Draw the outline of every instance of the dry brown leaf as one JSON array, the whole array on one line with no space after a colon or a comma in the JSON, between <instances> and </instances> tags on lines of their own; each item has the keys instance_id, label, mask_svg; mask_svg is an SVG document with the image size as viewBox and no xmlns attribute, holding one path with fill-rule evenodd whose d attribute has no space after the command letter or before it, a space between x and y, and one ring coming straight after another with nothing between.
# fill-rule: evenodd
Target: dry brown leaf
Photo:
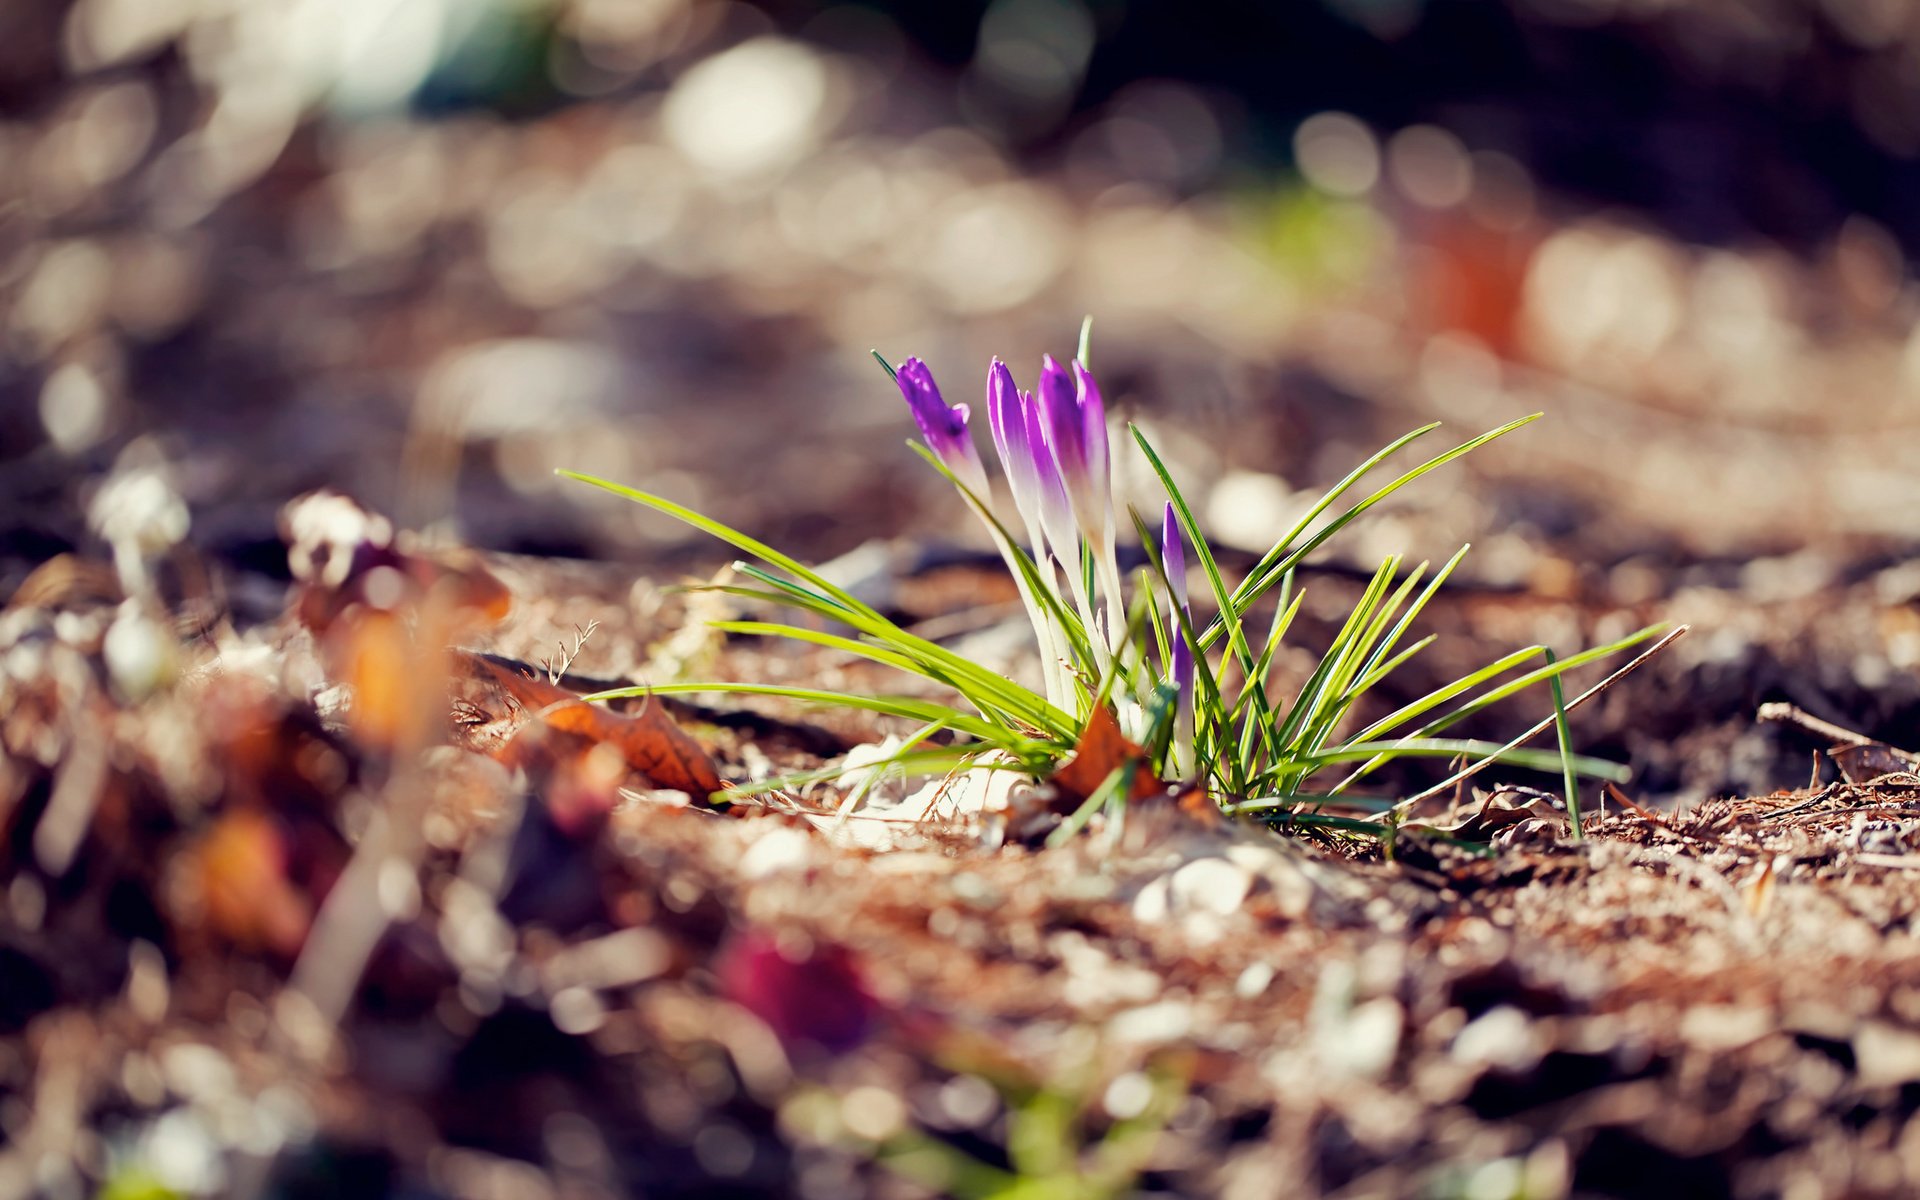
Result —
<instances>
[{"instance_id":1,"label":"dry brown leaf","mask_svg":"<svg viewBox=\"0 0 1920 1200\"><path fill-rule=\"evenodd\" d=\"M514 735L537 714L552 728L617 748L629 766L660 787L683 791L703 800L726 787L709 755L658 704L650 703L635 713L625 714L583 702L577 694L519 668L462 651L455 656L454 689L455 725L471 748L510 761Z\"/></svg>"},{"instance_id":2,"label":"dry brown leaf","mask_svg":"<svg viewBox=\"0 0 1920 1200\"><path fill-rule=\"evenodd\" d=\"M1132 778L1127 790L1129 799L1140 799L1164 791L1163 786L1147 768L1145 751L1125 736L1111 710L1103 706L1094 710L1076 745L1074 753L1049 777L1069 811L1099 788L1116 769L1130 762L1133 768Z\"/></svg>"},{"instance_id":3,"label":"dry brown leaf","mask_svg":"<svg viewBox=\"0 0 1920 1200\"><path fill-rule=\"evenodd\" d=\"M1858 784L1866 783L1885 776L1914 770L1914 757L1883 743L1866 742L1835 746L1825 751L1848 782Z\"/></svg>"},{"instance_id":4,"label":"dry brown leaf","mask_svg":"<svg viewBox=\"0 0 1920 1200\"><path fill-rule=\"evenodd\" d=\"M1489 793L1475 789L1475 798L1480 802L1472 812L1452 824L1424 823L1407 825L1408 829L1423 829L1470 841L1490 842L1504 832L1534 821L1564 823L1567 819L1552 797L1542 793L1502 788Z\"/></svg>"}]
</instances>

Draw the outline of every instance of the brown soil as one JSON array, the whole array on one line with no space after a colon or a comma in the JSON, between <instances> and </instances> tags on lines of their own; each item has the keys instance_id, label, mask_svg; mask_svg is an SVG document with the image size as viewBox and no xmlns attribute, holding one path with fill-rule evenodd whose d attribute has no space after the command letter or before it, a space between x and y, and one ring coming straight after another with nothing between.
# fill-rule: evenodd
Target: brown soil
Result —
<instances>
[{"instance_id":1,"label":"brown soil","mask_svg":"<svg viewBox=\"0 0 1920 1200\"><path fill-rule=\"evenodd\" d=\"M1113 1187L1128 1193L1370 1195L1906 1195L1920 1185L1920 1025L1911 916L1920 888L1912 774L1652 811L1592 815L1581 845L1547 809L1494 835L1486 854L1405 836L1394 848L1286 837L1154 802L1055 851L950 823L888 824L883 851L863 826L748 805L718 814L632 779L603 825L569 825L568 776L507 773L470 733L411 767L371 747L323 673L324 650L291 616L241 631L216 621L186 647L188 674L172 691L129 705L102 683L97 602L81 585L41 580L11 607L6 685L4 1004L0 1002L0 1193L127 1182L141 1158L211 1148L220 1186L241 1194L909 1194L963 1190L959 1174L929 1183L927 1138L958 1160L998 1166L1056 1108L1090 1178L1113 1114L1148 1108ZM516 603L508 620L466 644L531 664L596 620L565 681L582 687L655 675L669 653L722 677L877 687L882 681L812 654L700 634L679 599L619 569L496 557ZM1704 755L1803 765L1808 746L1755 723L1713 689L1713 659L1682 644L1580 721L1583 745L1663 745L1678 779ZM732 776L811 764L885 731L868 718L714 702L671 708ZM368 956L331 965L357 979L336 1038L289 982L302 932L327 898L393 919ZM1862 587L1811 610L1746 611L1757 640L1744 661L1812 671L1823 638L1887 617ZM1466 588L1432 619L1466 654L1527 628L1594 621L1564 602ZM418 819L419 890L354 874L378 807ZM996 591L963 565L903 579L906 616L955 619L955 599ZM801 807L832 809L841 792L808 792Z\"/></svg>"}]
</instances>

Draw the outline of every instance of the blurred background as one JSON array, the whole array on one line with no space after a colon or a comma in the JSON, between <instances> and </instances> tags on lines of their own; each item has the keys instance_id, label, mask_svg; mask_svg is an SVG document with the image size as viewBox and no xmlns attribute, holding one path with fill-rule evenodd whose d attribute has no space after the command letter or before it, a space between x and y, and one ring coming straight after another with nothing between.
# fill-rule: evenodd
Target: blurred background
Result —
<instances>
[{"instance_id":1,"label":"blurred background","mask_svg":"<svg viewBox=\"0 0 1920 1200\"><path fill-rule=\"evenodd\" d=\"M975 400L996 352L1030 383L1042 352L1069 353L1083 313L1095 316L1094 358L1112 405L1153 431L1223 544L1256 552L1321 489L1387 438L1434 419L1460 437L1537 409L1549 418L1407 497L1339 551L1362 567L1395 550L1437 556L1472 538L1466 582L1621 607L1707 590L1788 601L1897 566L1912 548L1920 486L1905 437L1920 420L1920 302L1907 263L1920 239L1920 7L1905 0L1331 0L1289 3L1080 0L756 5L698 0L30 0L0 10L0 584L85 539L84 503L115 464L165 462L191 511L194 542L232 563L285 574L272 514L286 498L321 484L484 547L681 567L720 557L681 528L552 476L567 466L661 491L818 560L882 536L965 539L952 499L901 445L911 424L868 351L926 357L954 400ZM1910 630L1867 670L1829 682L1871 689L1920 658ZM1904 602L1917 582L1896 574L1882 598Z\"/></svg>"},{"instance_id":2,"label":"blurred background","mask_svg":"<svg viewBox=\"0 0 1920 1200\"><path fill-rule=\"evenodd\" d=\"M1463 434L1538 408L1550 419L1467 468L1474 487L1430 490L1448 541L1493 536L1469 568L1514 583L1537 571L1542 538L1561 576L1648 590L1647 564L1792 552L1817 541L1882 555L1910 546L1920 475L1906 467L1920 379L1909 256L1920 236L1920 13L1908 0L1331 0L1280 4L1105 0L756 5L687 0L15 0L0 15L0 506L8 574L78 540L84 487L128 451L173 463L203 547L271 557L277 503L321 483L489 547L645 559L681 552L681 531L551 478L564 465L662 490L822 558L876 535L937 529L957 515L900 445L910 427L867 349L928 358L953 399L974 399L994 352L1031 380L1041 352L1068 353L1083 313L1096 317L1095 359L1117 406L1151 426L1192 478L1222 539L1247 546L1383 438L1436 418Z\"/></svg>"}]
</instances>

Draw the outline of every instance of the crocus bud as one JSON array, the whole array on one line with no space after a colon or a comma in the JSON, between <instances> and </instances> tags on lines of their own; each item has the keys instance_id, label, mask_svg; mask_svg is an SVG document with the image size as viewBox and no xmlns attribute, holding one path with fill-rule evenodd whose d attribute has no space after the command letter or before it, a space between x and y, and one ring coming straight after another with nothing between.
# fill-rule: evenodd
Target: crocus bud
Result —
<instances>
[{"instance_id":1,"label":"crocus bud","mask_svg":"<svg viewBox=\"0 0 1920 1200\"><path fill-rule=\"evenodd\" d=\"M1162 562L1172 596L1173 610L1169 615L1169 644L1168 677L1178 691L1177 736L1191 740L1195 664L1191 648L1181 626L1182 613L1191 622L1187 588L1184 541L1173 504L1169 502L1164 510L1162 536Z\"/></svg>"},{"instance_id":2,"label":"crocus bud","mask_svg":"<svg viewBox=\"0 0 1920 1200\"><path fill-rule=\"evenodd\" d=\"M990 366L986 395L991 433L1017 510L1031 525L1038 522L1040 491L1040 475L1034 459L1034 447L1028 440L1028 410L1032 407L1031 397L1020 392L1009 368L996 356Z\"/></svg>"},{"instance_id":3,"label":"crocus bud","mask_svg":"<svg viewBox=\"0 0 1920 1200\"><path fill-rule=\"evenodd\" d=\"M1110 501L1110 451L1104 401L1096 381L1090 371L1077 358L1072 364L1076 387L1076 400L1081 419L1088 474L1096 495L1104 505Z\"/></svg>"},{"instance_id":4,"label":"crocus bud","mask_svg":"<svg viewBox=\"0 0 1920 1200\"><path fill-rule=\"evenodd\" d=\"M1090 487L1084 425L1071 376L1053 357L1045 356L1037 392L1040 412L1046 443L1056 469L1074 505L1076 516L1080 514Z\"/></svg>"},{"instance_id":5,"label":"crocus bud","mask_svg":"<svg viewBox=\"0 0 1920 1200\"><path fill-rule=\"evenodd\" d=\"M1174 724L1163 775L1167 780L1185 779L1193 768L1196 718L1194 697L1196 668L1194 653L1182 627L1182 617L1190 626L1191 617L1186 584L1186 562L1185 543L1174 505L1169 502L1164 509L1161 539L1161 561L1170 592L1171 608L1169 615L1167 677L1176 694Z\"/></svg>"},{"instance_id":6,"label":"crocus bud","mask_svg":"<svg viewBox=\"0 0 1920 1200\"><path fill-rule=\"evenodd\" d=\"M1168 584L1175 604L1184 609L1188 604L1184 542L1174 505L1169 501L1164 509L1161 552L1163 564Z\"/></svg>"},{"instance_id":7,"label":"crocus bud","mask_svg":"<svg viewBox=\"0 0 1920 1200\"><path fill-rule=\"evenodd\" d=\"M1041 405L1035 402L1031 394L1023 394L1026 422L1026 434L1037 481L1040 523L1057 559L1071 582L1077 581L1080 569L1078 546L1073 510L1069 494L1056 460L1047 446Z\"/></svg>"},{"instance_id":8,"label":"crocus bud","mask_svg":"<svg viewBox=\"0 0 1920 1200\"><path fill-rule=\"evenodd\" d=\"M988 497L989 487L985 470L968 430L969 407L963 403L949 407L944 401L930 371L922 360L909 357L897 368L896 381L930 449L961 482L983 501Z\"/></svg>"},{"instance_id":9,"label":"crocus bud","mask_svg":"<svg viewBox=\"0 0 1920 1200\"><path fill-rule=\"evenodd\" d=\"M1110 504L1109 452L1103 399L1091 375L1076 361L1072 373L1050 356L1044 358L1039 397L1047 443L1070 499L1077 523L1090 541L1101 541L1109 522Z\"/></svg>"}]
</instances>

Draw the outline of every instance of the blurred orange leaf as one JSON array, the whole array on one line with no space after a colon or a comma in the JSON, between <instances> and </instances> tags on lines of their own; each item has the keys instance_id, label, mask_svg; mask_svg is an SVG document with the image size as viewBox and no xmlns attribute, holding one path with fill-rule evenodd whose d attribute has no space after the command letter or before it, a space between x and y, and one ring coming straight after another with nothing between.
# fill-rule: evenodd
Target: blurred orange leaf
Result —
<instances>
[{"instance_id":1,"label":"blurred orange leaf","mask_svg":"<svg viewBox=\"0 0 1920 1200\"><path fill-rule=\"evenodd\" d=\"M207 924L223 938L244 948L270 951L288 958L297 952L308 931L313 905L290 881L287 871L287 846L282 832L270 817L244 808L222 815L191 852L189 882Z\"/></svg>"}]
</instances>

